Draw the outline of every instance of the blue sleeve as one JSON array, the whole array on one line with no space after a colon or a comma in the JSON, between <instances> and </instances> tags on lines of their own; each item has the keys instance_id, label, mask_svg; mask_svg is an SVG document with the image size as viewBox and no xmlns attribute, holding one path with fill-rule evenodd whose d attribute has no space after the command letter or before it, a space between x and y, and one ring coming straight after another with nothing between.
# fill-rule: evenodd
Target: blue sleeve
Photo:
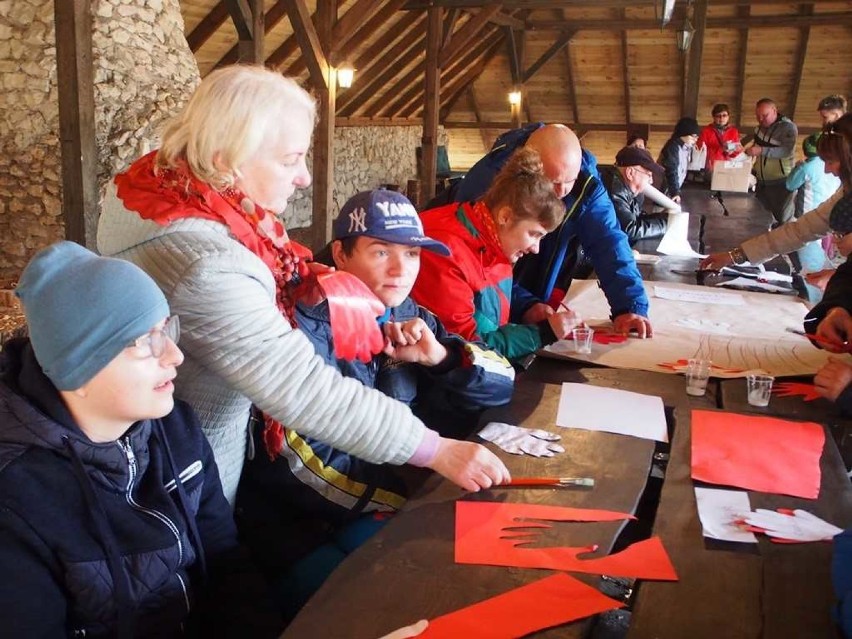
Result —
<instances>
[{"instance_id":1,"label":"blue sleeve","mask_svg":"<svg viewBox=\"0 0 852 639\"><path fill-rule=\"evenodd\" d=\"M536 296L516 282L513 282L512 289L512 295L510 305L510 314L509 323L521 323L523 314L533 305L542 301Z\"/></svg>"},{"instance_id":2,"label":"blue sleeve","mask_svg":"<svg viewBox=\"0 0 852 639\"><path fill-rule=\"evenodd\" d=\"M647 317L649 306L649 302L626 235L621 228L616 217L612 202L600 181L595 181L595 190L591 193L576 219L576 229L582 245L591 260L609 304L613 317L629 312Z\"/></svg>"},{"instance_id":3,"label":"blue sleeve","mask_svg":"<svg viewBox=\"0 0 852 639\"><path fill-rule=\"evenodd\" d=\"M448 333L438 318L421 306L418 311L421 318L429 325L436 337L451 353L449 367L438 366L426 369L432 382L443 387L455 407L470 410L503 405L510 401L514 386L514 370L508 360L481 342L469 342L456 335Z\"/></svg>"},{"instance_id":4,"label":"blue sleeve","mask_svg":"<svg viewBox=\"0 0 852 639\"><path fill-rule=\"evenodd\" d=\"M804 162L796 167L795 166L787 178L785 186L788 191L794 191L800 188L804 185L807 175L808 162Z\"/></svg>"}]
</instances>

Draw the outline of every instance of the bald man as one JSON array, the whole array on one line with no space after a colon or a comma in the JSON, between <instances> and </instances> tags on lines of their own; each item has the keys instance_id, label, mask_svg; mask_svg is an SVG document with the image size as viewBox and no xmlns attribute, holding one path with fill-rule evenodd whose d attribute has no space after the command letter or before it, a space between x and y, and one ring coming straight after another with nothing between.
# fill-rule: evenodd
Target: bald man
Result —
<instances>
[{"instance_id":1,"label":"bald man","mask_svg":"<svg viewBox=\"0 0 852 639\"><path fill-rule=\"evenodd\" d=\"M581 148L578 138L568 127L558 124L535 123L506 133L499 137L489 153L472 167L452 194L454 201L460 202L476 200L483 195L500 169L516 149L526 146L533 147L540 153L546 174L552 180L554 191L565 203L566 213L562 223L542 240L539 253L526 255L516 265L512 304L513 321L540 321L562 299L570 282L569 243L576 238L591 261L609 303L616 331L650 338L653 330L647 318L649 303L625 233L621 229L610 198L600 181L594 156Z\"/></svg>"}]
</instances>

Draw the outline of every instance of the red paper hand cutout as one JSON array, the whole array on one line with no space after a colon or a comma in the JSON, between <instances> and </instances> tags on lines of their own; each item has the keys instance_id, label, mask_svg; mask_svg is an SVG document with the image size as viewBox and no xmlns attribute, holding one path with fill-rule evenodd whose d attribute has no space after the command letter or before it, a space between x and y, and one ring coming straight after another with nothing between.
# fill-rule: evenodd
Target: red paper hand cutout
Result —
<instances>
[{"instance_id":1,"label":"red paper hand cutout","mask_svg":"<svg viewBox=\"0 0 852 639\"><path fill-rule=\"evenodd\" d=\"M815 386L811 384L791 382L781 382L774 385L772 389L772 393L780 397L790 397L801 396L804 402L813 401L822 397L816 390Z\"/></svg>"},{"instance_id":2,"label":"red paper hand cutout","mask_svg":"<svg viewBox=\"0 0 852 639\"><path fill-rule=\"evenodd\" d=\"M385 307L370 289L358 278L350 273L338 271L327 271L316 276L317 284L322 290L329 304L330 321L335 352L338 358L350 361L356 359L366 363L370 361L372 356L382 351L384 344L384 336L375 319L385 313Z\"/></svg>"},{"instance_id":3,"label":"red paper hand cutout","mask_svg":"<svg viewBox=\"0 0 852 639\"><path fill-rule=\"evenodd\" d=\"M420 637L426 639L469 637L481 637L491 639L513 639L526 636L531 633L613 609L623 607L622 603L605 596L593 588L566 574L560 573L512 590L432 620Z\"/></svg>"},{"instance_id":4,"label":"red paper hand cutout","mask_svg":"<svg viewBox=\"0 0 852 639\"><path fill-rule=\"evenodd\" d=\"M724 412L692 410L692 478L715 484L735 486L757 491L784 494L815 500L819 493L821 480L819 462L825 442L825 434L821 425L810 422L795 422L760 416L750 416Z\"/></svg>"},{"instance_id":5,"label":"red paper hand cutout","mask_svg":"<svg viewBox=\"0 0 852 639\"><path fill-rule=\"evenodd\" d=\"M562 570L661 580L677 580L677 575L660 540L656 537L633 544L622 552L599 558L581 559L579 555L596 551L598 546L529 548L524 545L536 540L537 534L533 532L515 533L508 537L505 529L521 526L527 528L551 528L550 523L525 520L578 521L615 521L634 518L628 514L609 511L510 503L458 501L456 505L456 534L455 559L457 563L509 566Z\"/></svg>"},{"instance_id":6,"label":"red paper hand cutout","mask_svg":"<svg viewBox=\"0 0 852 639\"><path fill-rule=\"evenodd\" d=\"M593 341L596 343L605 345L622 343L627 341L628 337L622 334L598 332L596 331L593 335Z\"/></svg>"},{"instance_id":7,"label":"red paper hand cutout","mask_svg":"<svg viewBox=\"0 0 852 639\"><path fill-rule=\"evenodd\" d=\"M664 362L656 364L659 367L680 372L684 372L688 366L688 359L679 359L673 362ZM711 363L710 367L712 371L729 374L740 373L745 371L745 369L723 367L723 366Z\"/></svg>"}]
</instances>

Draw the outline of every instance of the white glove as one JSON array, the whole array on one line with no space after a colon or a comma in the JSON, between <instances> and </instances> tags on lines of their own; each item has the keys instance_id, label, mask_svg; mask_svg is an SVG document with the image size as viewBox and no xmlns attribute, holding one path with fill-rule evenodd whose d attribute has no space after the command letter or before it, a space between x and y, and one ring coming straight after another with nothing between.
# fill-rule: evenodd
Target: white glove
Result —
<instances>
[{"instance_id":1,"label":"white glove","mask_svg":"<svg viewBox=\"0 0 852 639\"><path fill-rule=\"evenodd\" d=\"M538 429L530 429L499 422L490 422L477 436L493 443L508 453L519 455L525 454L540 457L551 457L558 453L566 452L564 448L555 442L561 438L558 434Z\"/></svg>"},{"instance_id":2,"label":"white glove","mask_svg":"<svg viewBox=\"0 0 852 639\"><path fill-rule=\"evenodd\" d=\"M843 530L821 519L806 511L798 509L794 510L792 515L783 514L772 510L758 509L748 514L743 519L748 524L763 529L768 536L792 541L807 542L829 540Z\"/></svg>"}]
</instances>

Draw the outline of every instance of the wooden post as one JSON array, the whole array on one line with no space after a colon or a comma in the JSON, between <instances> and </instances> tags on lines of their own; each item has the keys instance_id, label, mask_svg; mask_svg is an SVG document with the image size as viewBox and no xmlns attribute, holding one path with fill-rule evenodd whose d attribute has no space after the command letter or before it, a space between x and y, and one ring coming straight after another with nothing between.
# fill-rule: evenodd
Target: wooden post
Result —
<instances>
[{"instance_id":1,"label":"wooden post","mask_svg":"<svg viewBox=\"0 0 852 639\"><path fill-rule=\"evenodd\" d=\"M429 7L427 17L427 36L424 107L423 115L421 179L421 200L424 205L434 197L435 190L437 163L437 146L438 124L440 101L440 70L439 62L443 32L443 9L439 7Z\"/></svg>"},{"instance_id":2,"label":"wooden post","mask_svg":"<svg viewBox=\"0 0 852 639\"><path fill-rule=\"evenodd\" d=\"M707 24L707 8L708 0L696 0L693 13L695 31L692 43L688 52L688 61L686 75L686 83L682 115L695 118L697 116L704 40Z\"/></svg>"},{"instance_id":3,"label":"wooden post","mask_svg":"<svg viewBox=\"0 0 852 639\"><path fill-rule=\"evenodd\" d=\"M62 174L62 208L66 239L77 242L90 248L95 249L98 212L99 191L97 180L97 154L95 137L92 44L92 24L89 0L55 0L54 8Z\"/></svg>"},{"instance_id":4,"label":"wooden post","mask_svg":"<svg viewBox=\"0 0 852 639\"><path fill-rule=\"evenodd\" d=\"M336 92L337 88L336 71L329 60L333 44L332 32L337 21L338 0L319 0L317 7L317 34L327 62L325 66L327 75L323 86L317 87L317 97L319 105L319 119L313 145L313 208L312 215L314 230L314 248L319 249L331 241L335 207L333 196L334 184L334 156L333 149L336 113Z\"/></svg>"},{"instance_id":5,"label":"wooden post","mask_svg":"<svg viewBox=\"0 0 852 639\"><path fill-rule=\"evenodd\" d=\"M237 53L239 62L250 63L263 63L263 37L264 33L263 0L224 0L239 38Z\"/></svg>"},{"instance_id":6,"label":"wooden post","mask_svg":"<svg viewBox=\"0 0 852 639\"><path fill-rule=\"evenodd\" d=\"M810 26L805 26L800 29L800 39L791 93L788 106L786 113L791 120L795 118L796 111L808 48L810 32ZM801 5L799 10L801 15L813 15L813 5Z\"/></svg>"}]
</instances>

